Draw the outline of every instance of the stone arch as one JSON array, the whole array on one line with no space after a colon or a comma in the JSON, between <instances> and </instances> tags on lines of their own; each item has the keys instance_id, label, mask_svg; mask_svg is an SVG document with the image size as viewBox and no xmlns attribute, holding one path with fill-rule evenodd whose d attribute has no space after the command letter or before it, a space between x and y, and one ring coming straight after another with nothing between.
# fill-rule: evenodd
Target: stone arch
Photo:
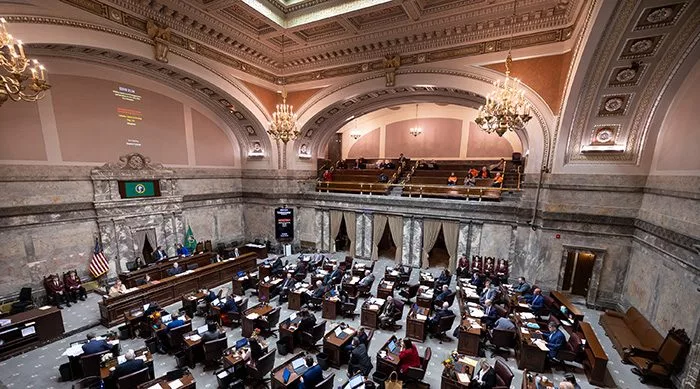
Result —
<instances>
[{"instance_id":1,"label":"stone arch","mask_svg":"<svg viewBox=\"0 0 700 389\"><path fill-rule=\"evenodd\" d=\"M492 90L494 81L503 77L501 73L487 69L472 67L469 72L458 72L449 70L431 69L400 72L396 79L397 85L391 88L385 88L383 74L377 74L342 85L328 88L326 92L316 96L301 107L299 112L301 135L293 147L296 152L303 142L310 146L314 157L320 153L333 135L350 117L356 117L381 108L399 104L422 102L435 102L448 103L476 108L484 103L486 95ZM523 143L523 149L528 150L530 161L525 171L538 172L540 168L547 165L551 150L551 136L550 131L555 122L555 117L543 99L525 85L526 97L532 106L533 118L524 131L518 134ZM300 162L295 159L294 163L299 166Z\"/></svg>"}]
</instances>

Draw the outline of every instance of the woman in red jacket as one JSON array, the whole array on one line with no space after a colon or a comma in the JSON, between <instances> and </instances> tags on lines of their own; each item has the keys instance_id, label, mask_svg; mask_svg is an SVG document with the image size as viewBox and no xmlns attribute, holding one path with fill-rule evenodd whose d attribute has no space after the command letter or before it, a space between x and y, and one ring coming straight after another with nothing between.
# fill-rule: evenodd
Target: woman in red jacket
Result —
<instances>
[{"instance_id":1,"label":"woman in red jacket","mask_svg":"<svg viewBox=\"0 0 700 389\"><path fill-rule=\"evenodd\" d=\"M421 367L421 364L417 348L412 343L410 339L404 338L402 345L402 349L399 355L399 376L400 378L405 375L410 367Z\"/></svg>"}]
</instances>

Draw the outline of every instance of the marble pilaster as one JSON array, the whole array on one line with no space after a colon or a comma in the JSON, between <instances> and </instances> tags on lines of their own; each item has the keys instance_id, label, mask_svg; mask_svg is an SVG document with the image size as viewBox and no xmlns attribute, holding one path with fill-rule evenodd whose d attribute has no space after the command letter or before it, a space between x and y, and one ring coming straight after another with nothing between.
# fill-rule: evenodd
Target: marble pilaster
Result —
<instances>
[{"instance_id":1,"label":"marble pilaster","mask_svg":"<svg viewBox=\"0 0 700 389\"><path fill-rule=\"evenodd\" d=\"M422 258L423 238L423 223L422 219L417 219L413 218L412 235L412 245L411 266L416 267L420 267Z\"/></svg>"},{"instance_id":2,"label":"marble pilaster","mask_svg":"<svg viewBox=\"0 0 700 389\"><path fill-rule=\"evenodd\" d=\"M333 239L330 235L330 213L327 211L322 211L322 228L323 244L322 251L331 251L334 245Z\"/></svg>"},{"instance_id":3,"label":"marble pilaster","mask_svg":"<svg viewBox=\"0 0 700 389\"><path fill-rule=\"evenodd\" d=\"M457 256L459 257L464 254L468 252L469 243L468 245L470 224L463 224L461 223L459 227L459 234L458 241Z\"/></svg>"},{"instance_id":4,"label":"marble pilaster","mask_svg":"<svg viewBox=\"0 0 700 389\"><path fill-rule=\"evenodd\" d=\"M316 248L319 249L324 250L324 241L323 218L323 211L316 209L314 215L314 220L315 242Z\"/></svg>"},{"instance_id":5,"label":"marble pilaster","mask_svg":"<svg viewBox=\"0 0 700 389\"><path fill-rule=\"evenodd\" d=\"M364 229L364 221L365 215L360 213L355 213L355 236L352 240L355 245L355 257L363 257L364 252L363 247L364 249L364 242L365 238Z\"/></svg>"},{"instance_id":6,"label":"marble pilaster","mask_svg":"<svg viewBox=\"0 0 700 389\"><path fill-rule=\"evenodd\" d=\"M405 265L410 265L412 256L412 248L413 228L412 230L413 219L405 217L403 219L403 231L402 254L401 263Z\"/></svg>"},{"instance_id":7,"label":"marble pilaster","mask_svg":"<svg viewBox=\"0 0 700 389\"><path fill-rule=\"evenodd\" d=\"M480 255L480 247L482 231L483 224L479 223L474 223L470 223L468 246L469 249L468 256L471 262L471 258L476 255Z\"/></svg>"},{"instance_id":8,"label":"marble pilaster","mask_svg":"<svg viewBox=\"0 0 700 389\"><path fill-rule=\"evenodd\" d=\"M364 237L363 258L370 258L371 256L373 244L373 221L374 223L373 215L369 214L365 214L364 223Z\"/></svg>"}]
</instances>

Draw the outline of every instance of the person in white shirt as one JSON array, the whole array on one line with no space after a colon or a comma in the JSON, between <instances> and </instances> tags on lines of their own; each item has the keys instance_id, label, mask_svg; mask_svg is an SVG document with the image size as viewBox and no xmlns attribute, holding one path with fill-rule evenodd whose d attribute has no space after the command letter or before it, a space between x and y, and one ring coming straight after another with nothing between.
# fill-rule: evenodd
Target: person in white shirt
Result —
<instances>
[{"instance_id":1,"label":"person in white shirt","mask_svg":"<svg viewBox=\"0 0 700 389\"><path fill-rule=\"evenodd\" d=\"M496 384L496 379L495 372L486 360L482 360L480 369L478 373L477 373L473 382L474 386L470 386L470 389L492 389Z\"/></svg>"}]
</instances>

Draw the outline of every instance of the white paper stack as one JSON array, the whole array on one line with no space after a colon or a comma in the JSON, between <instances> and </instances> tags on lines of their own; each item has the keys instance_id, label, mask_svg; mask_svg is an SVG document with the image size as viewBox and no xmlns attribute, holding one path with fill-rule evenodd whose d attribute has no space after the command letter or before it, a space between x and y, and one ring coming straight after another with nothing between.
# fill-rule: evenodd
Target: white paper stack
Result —
<instances>
[{"instance_id":1,"label":"white paper stack","mask_svg":"<svg viewBox=\"0 0 700 389\"><path fill-rule=\"evenodd\" d=\"M255 319L259 318L259 314L258 314L254 312L249 314L246 317L251 320L257 320Z\"/></svg>"}]
</instances>

